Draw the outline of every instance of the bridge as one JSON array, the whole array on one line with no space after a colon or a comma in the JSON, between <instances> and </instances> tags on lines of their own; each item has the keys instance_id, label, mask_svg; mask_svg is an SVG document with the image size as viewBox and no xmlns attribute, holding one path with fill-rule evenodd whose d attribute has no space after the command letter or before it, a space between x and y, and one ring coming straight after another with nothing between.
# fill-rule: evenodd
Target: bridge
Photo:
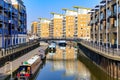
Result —
<instances>
[{"instance_id":1,"label":"bridge","mask_svg":"<svg viewBox=\"0 0 120 80\"><path fill-rule=\"evenodd\" d=\"M55 41L59 40L72 41L81 41L83 39L79 38L40 38L37 40L42 41L49 41L54 40Z\"/></svg>"}]
</instances>

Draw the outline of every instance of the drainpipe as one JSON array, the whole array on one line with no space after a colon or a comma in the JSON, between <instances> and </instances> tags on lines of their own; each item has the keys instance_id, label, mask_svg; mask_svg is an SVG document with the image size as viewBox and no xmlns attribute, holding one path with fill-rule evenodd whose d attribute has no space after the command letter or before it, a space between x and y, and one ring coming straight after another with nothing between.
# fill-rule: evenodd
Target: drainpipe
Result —
<instances>
[{"instance_id":1,"label":"drainpipe","mask_svg":"<svg viewBox=\"0 0 120 80\"><path fill-rule=\"evenodd\" d=\"M107 24L107 8L108 0L106 0L106 48L108 48L108 41L107 30L108 25Z\"/></svg>"},{"instance_id":2,"label":"drainpipe","mask_svg":"<svg viewBox=\"0 0 120 80\"><path fill-rule=\"evenodd\" d=\"M3 50L5 47L4 34L4 25L5 27L4 23L5 19L4 18L4 8L3 9L3 20L2 33L2 46ZM3 1L4 2L3 7L6 7L4 6L5 4L5 2Z\"/></svg>"},{"instance_id":3,"label":"drainpipe","mask_svg":"<svg viewBox=\"0 0 120 80\"><path fill-rule=\"evenodd\" d=\"M116 0L117 8L117 52L119 47L119 43L118 39L119 41L118 37L119 39L118 32L118 26L119 28L118 19L118 6L119 8L118 4L118 0Z\"/></svg>"}]
</instances>

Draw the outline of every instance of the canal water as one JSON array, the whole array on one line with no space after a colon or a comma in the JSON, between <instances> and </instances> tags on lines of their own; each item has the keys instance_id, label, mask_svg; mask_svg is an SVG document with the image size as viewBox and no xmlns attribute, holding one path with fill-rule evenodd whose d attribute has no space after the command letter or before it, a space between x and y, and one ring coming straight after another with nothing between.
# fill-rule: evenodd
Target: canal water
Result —
<instances>
[{"instance_id":1,"label":"canal water","mask_svg":"<svg viewBox=\"0 0 120 80\"><path fill-rule=\"evenodd\" d=\"M40 68L36 77L34 80L115 80L111 78L111 77L104 73L105 72L99 69L101 68L99 68L92 62L86 58L80 55L82 53L78 53L78 51L77 47L70 45L65 46L67 47L62 47L58 46L57 45L56 50L51 51L49 50L47 55L46 58L44 65Z\"/></svg>"}]
</instances>

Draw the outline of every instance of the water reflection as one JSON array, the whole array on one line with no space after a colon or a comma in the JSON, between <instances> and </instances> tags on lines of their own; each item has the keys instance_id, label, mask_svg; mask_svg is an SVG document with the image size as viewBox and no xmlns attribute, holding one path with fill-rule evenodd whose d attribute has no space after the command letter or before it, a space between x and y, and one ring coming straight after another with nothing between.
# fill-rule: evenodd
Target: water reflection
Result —
<instances>
[{"instance_id":1,"label":"water reflection","mask_svg":"<svg viewBox=\"0 0 120 80\"><path fill-rule=\"evenodd\" d=\"M38 75L36 79L37 80L112 80L114 79L110 79L101 71L99 71L101 70L95 67L97 66L92 65L94 64L88 61L90 60L84 59L81 57L77 57L77 48L76 48L72 46L61 47L57 46L55 51L49 51L47 56L46 59L46 63L44 67L40 70Z\"/></svg>"},{"instance_id":2,"label":"water reflection","mask_svg":"<svg viewBox=\"0 0 120 80\"><path fill-rule=\"evenodd\" d=\"M47 59L56 60L72 60L77 59L77 48L75 48L72 46L65 46L67 47L61 46L57 46L57 49L54 51L52 51L52 50L48 52Z\"/></svg>"}]
</instances>

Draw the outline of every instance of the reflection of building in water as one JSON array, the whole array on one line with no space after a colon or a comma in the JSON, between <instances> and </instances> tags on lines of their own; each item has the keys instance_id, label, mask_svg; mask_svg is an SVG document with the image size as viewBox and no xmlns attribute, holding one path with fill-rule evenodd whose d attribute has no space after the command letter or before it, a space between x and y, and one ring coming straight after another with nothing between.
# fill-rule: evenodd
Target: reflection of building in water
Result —
<instances>
[{"instance_id":1,"label":"reflection of building in water","mask_svg":"<svg viewBox=\"0 0 120 80\"><path fill-rule=\"evenodd\" d=\"M90 78L90 74L88 69L86 68L84 64L79 61L78 60L77 67L78 75L77 80L89 80Z\"/></svg>"},{"instance_id":2,"label":"reflection of building in water","mask_svg":"<svg viewBox=\"0 0 120 80\"><path fill-rule=\"evenodd\" d=\"M77 56L77 49L73 47L69 46L65 46L67 47L64 49L59 49L58 46L55 53L48 52L50 53L47 55L47 59L60 60L73 60L77 58L76 54ZM51 58L51 56L52 56L52 57Z\"/></svg>"},{"instance_id":3,"label":"reflection of building in water","mask_svg":"<svg viewBox=\"0 0 120 80\"><path fill-rule=\"evenodd\" d=\"M53 62L52 70L56 71L54 70L60 70L64 69L64 62L66 62L61 60L59 61L53 61Z\"/></svg>"},{"instance_id":4,"label":"reflection of building in water","mask_svg":"<svg viewBox=\"0 0 120 80\"><path fill-rule=\"evenodd\" d=\"M56 59L60 60L61 59L62 61L63 57L63 50L59 49L56 49L56 53L53 57L53 59L55 59L56 61Z\"/></svg>"},{"instance_id":5,"label":"reflection of building in water","mask_svg":"<svg viewBox=\"0 0 120 80\"><path fill-rule=\"evenodd\" d=\"M65 59L75 59L75 48L70 46L69 46L67 47L66 48L66 52Z\"/></svg>"},{"instance_id":6,"label":"reflection of building in water","mask_svg":"<svg viewBox=\"0 0 120 80\"><path fill-rule=\"evenodd\" d=\"M65 65L65 69L66 69L65 75L68 76L76 74L77 70L77 61L76 60L72 60L70 61L66 61Z\"/></svg>"},{"instance_id":7,"label":"reflection of building in water","mask_svg":"<svg viewBox=\"0 0 120 80\"><path fill-rule=\"evenodd\" d=\"M52 70L55 71L61 70L65 70L66 71L62 74L65 76L75 76L75 80L87 80L91 79L90 76L91 76L88 69L84 66L84 64L79 61L75 60L67 60L69 61L62 60L57 60L55 61L54 59L52 66Z\"/></svg>"}]
</instances>

